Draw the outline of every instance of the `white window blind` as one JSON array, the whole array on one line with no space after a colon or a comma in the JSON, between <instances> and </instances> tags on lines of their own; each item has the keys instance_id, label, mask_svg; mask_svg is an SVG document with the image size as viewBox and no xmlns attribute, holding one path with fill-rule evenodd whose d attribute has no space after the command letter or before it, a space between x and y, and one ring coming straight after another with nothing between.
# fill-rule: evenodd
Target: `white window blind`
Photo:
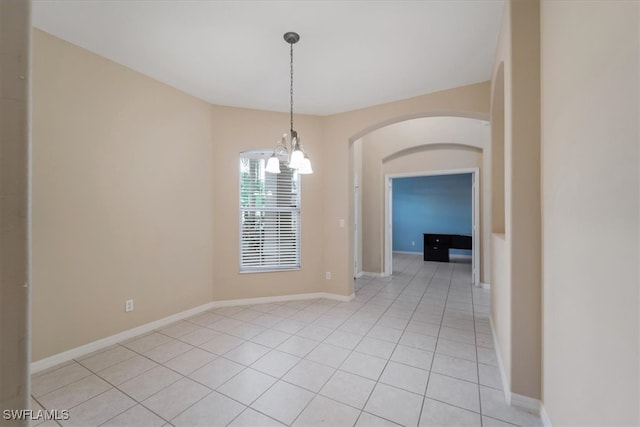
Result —
<instances>
[{"instance_id":1,"label":"white window blind","mask_svg":"<svg viewBox=\"0 0 640 427\"><path fill-rule=\"evenodd\" d=\"M242 153L240 162L240 271L259 271L296 269L300 268L300 182L298 173L287 167L285 162L280 162L281 174L273 174L265 171L267 157Z\"/></svg>"}]
</instances>

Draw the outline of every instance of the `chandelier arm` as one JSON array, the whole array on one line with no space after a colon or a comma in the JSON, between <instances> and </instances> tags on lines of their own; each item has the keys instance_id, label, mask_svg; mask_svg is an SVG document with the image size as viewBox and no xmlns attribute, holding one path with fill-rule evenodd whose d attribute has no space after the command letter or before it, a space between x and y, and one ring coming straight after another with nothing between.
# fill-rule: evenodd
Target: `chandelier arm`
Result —
<instances>
[{"instance_id":1,"label":"chandelier arm","mask_svg":"<svg viewBox=\"0 0 640 427\"><path fill-rule=\"evenodd\" d=\"M286 144L281 143L277 143L274 149L274 154L278 154L278 150L280 149L282 154L283 153L289 156L289 151L290 151Z\"/></svg>"}]
</instances>

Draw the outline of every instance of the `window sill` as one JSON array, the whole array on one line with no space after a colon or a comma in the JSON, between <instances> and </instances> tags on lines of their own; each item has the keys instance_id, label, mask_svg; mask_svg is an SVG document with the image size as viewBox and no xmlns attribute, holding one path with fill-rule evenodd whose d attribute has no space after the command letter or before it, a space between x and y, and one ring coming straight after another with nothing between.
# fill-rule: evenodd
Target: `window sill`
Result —
<instances>
[{"instance_id":1,"label":"window sill","mask_svg":"<svg viewBox=\"0 0 640 427\"><path fill-rule=\"evenodd\" d=\"M266 273L278 273L283 272L300 271L302 267L295 267L293 268L271 268L243 270L239 270L240 275L241 274L245 274Z\"/></svg>"}]
</instances>

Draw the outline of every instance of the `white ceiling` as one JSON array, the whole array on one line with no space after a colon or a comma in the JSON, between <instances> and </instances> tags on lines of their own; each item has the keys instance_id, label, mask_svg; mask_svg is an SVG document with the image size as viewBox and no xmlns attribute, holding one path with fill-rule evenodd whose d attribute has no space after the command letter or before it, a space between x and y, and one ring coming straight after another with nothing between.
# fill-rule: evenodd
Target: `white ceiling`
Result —
<instances>
[{"instance_id":1,"label":"white ceiling","mask_svg":"<svg viewBox=\"0 0 640 427\"><path fill-rule=\"evenodd\" d=\"M478 82L489 80L495 53L504 0L330 1L100 0L34 0L32 9L34 26L214 104L280 111L289 110L289 46L281 36L287 31L299 32L301 39L294 47L294 112L325 115L369 106Z\"/></svg>"}]
</instances>

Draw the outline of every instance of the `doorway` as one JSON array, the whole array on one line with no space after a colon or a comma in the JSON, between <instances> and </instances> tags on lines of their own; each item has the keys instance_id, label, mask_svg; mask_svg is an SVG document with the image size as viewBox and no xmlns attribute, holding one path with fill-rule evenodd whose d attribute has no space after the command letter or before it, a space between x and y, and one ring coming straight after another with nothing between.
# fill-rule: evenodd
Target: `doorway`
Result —
<instances>
[{"instance_id":1,"label":"doorway","mask_svg":"<svg viewBox=\"0 0 640 427\"><path fill-rule=\"evenodd\" d=\"M472 168L470 169L462 169L424 172L423 173L389 174L385 175L385 189L384 204L385 208L384 247L384 276L390 276L393 272L393 253L394 249L393 228L393 180L398 179L428 177L439 177L454 175L470 175L471 181L471 194L470 198L471 214L471 221L470 228L472 240L471 260L472 266L472 281L475 286L480 284L479 264L480 256L479 233L480 229L479 224L479 179L478 168ZM415 251L415 247L422 247L422 242L418 240L422 235L411 240L409 249ZM447 234L451 233L456 230L448 231L445 229L435 230ZM423 232L434 232L434 230L424 230ZM465 229L465 234L469 231Z\"/></svg>"}]
</instances>

